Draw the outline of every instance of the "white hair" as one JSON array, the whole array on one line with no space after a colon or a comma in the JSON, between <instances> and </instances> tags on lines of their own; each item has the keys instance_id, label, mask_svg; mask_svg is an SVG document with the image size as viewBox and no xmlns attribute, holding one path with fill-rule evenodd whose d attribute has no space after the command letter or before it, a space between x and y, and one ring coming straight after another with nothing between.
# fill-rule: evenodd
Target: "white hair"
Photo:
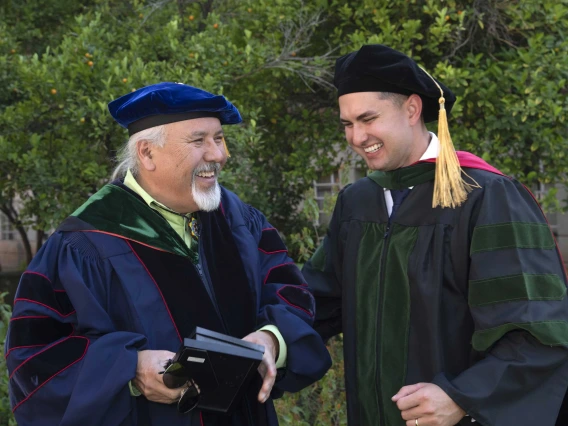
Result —
<instances>
[{"instance_id":1,"label":"white hair","mask_svg":"<svg viewBox=\"0 0 568 426\"><path fill-rule=\"evenodd\" d=\"M138 142L145 140L159 147L163 147L166 141L166 136L165 125L161 125L155 127L149 128L136 133L131 136L127 142L119 151L116 158L117 165L112 174L112 180L118 179L125 176L128 170L130 169L132 174L136 177L138 173L139 163L137 148Z\"/></svg>"}]
</instances>

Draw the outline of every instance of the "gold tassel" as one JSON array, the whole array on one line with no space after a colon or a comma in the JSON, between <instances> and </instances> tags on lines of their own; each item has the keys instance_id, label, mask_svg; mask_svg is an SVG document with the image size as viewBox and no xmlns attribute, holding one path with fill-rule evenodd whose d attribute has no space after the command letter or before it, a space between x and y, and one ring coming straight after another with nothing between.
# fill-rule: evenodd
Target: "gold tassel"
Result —
<instances>
[{"instance_id":1,"label":"gold tassel","mask_svg":"<svg viewBox=\"0 0 568 426\"><path fill-rule=\"evenodd\" d=\"M231 156L229 151L224 137L222 138L225 151L227 155L227 157L229 157L230 159Z\"/></svg>"},{"instance_id":2,"label":"gold tassel","mask_svg":"<svg viewBox=\"0 0 568 426\"><path fill-rule=\"evenodd\" d=\"M439 155L436 161L435 178L432 206L434 208L439 206L443 208L449 207L454 208L462 204L467 198L468 193L472 191L473 188L480 187L475 181L468 176L473 182L473 184L465 182L462 176L462 172L467 176L462 170L450 135L445 106L445 100L441 87L429 73L423 69L426 73L434 82L440 91L441 95L439 102L440 106L438 124L438 138L440 142L440 150Z\"/></svg>"}]
</instances>

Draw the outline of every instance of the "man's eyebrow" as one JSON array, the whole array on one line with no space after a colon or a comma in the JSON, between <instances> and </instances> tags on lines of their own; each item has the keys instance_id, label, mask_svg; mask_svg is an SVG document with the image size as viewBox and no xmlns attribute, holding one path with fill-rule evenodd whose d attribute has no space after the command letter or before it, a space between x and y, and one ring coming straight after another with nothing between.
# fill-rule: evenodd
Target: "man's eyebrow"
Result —
<instances>
[{"instance_id":1,"label":"man's eyebrow","mask_svg":"<svg viewBox=\"0 0 568 426\"><path fill-rule=\"evenodd\" d=\"M372 116L379 115L380 113L376 111L370 110L368 110L356 117L356 121L361 121L367 118ZM345 123L349 123L351 122L347 119L340 117L340 122Z\"/></svg>"},{"instance_id":2,"label":"man's eyebrow","mask_svg":"<svg viewBox=\"0 0 568 426\"><path fill-rule=\"evenodd\" d=\"M208 132L206 131L195 131L188 135L192 138L195 138L207 136ZM214 137L218 136L223 134L223 130L221 129L216 132L215 131Z\"/></svg>"},{"instance_id":3,"label":"man's eyebrow","mask_svg":"<svg viewBox=\"0 0 568 426\"><path fill-rule=\"evenodd\" d=\"M202 137L207 135L207 132L205 131L195 131L188 135L192 138L195 138Z\"/></svg>"},{"instance_id":4,"label":"man's eyebrow","mask_svg":"<svg viewBox=\"0 0 568 426\"><path fill-rule=\"evenodd\" d=\"M371 116L374 116L379 114L377 111L369 110L357 116L356 121L360 121Z\"/></svg>"}]
</instances>

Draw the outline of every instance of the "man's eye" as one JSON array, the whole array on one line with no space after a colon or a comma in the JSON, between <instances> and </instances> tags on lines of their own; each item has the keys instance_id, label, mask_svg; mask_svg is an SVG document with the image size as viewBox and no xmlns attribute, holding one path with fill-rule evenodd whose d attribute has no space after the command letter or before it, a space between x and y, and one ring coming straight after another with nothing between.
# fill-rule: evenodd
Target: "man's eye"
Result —
<instances>
[{"instance_id":1,"label":"man's eye","mask_svg":"<svg viewBox=\"0 0 568 426\"><path fill-rule=\"evenodd\" d=\"M371 117L363 120L364 123L368 123L373 121L378 117Z\"/></svg>"},{"instance_id":2,"label":"man's eye","mask_svg":"<svg viewBox=\"0 0 568 426\"><path fill-rule=\"evenodd\" d=\"M343 127L345 128L349 128L353 126L352 123L342 123Z\"/></svg>"}]
</instances>

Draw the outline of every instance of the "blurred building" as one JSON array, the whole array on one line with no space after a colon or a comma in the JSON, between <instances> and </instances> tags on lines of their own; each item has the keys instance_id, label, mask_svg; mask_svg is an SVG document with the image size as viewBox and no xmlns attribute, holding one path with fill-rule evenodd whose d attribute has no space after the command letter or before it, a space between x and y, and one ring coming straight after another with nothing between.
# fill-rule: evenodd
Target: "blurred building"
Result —
<instances>
[{"instance_id":1,"label":"blurred building","mask_svg":"<svg viewBox=\"0 0 568 426\"><path fill-rule=\"evenodd\" d=\"M15 229L13 227L6 216L0 212L0 271L5 272L20 271L26 268L26 258L24 246L19 232ZM27 230L27 234L32 250L36 247L36 231Z\"/></svg>"}]
</instances>

